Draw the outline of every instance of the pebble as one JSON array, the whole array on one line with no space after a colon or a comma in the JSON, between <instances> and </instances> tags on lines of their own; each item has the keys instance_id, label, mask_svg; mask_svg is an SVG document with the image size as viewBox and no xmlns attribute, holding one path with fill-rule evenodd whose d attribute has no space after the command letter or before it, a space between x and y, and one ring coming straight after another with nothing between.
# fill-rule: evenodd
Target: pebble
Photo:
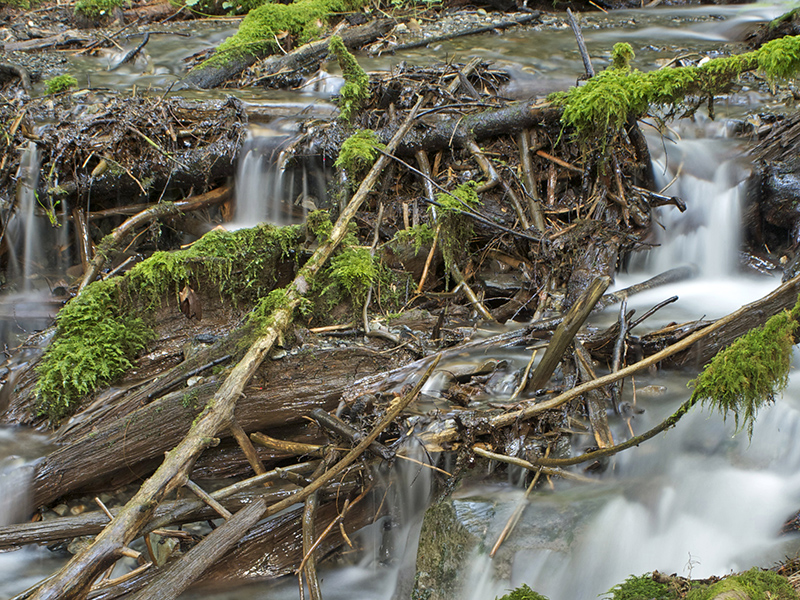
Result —
<instances>
[{"instance_id":1,"label":"pebble","mask_svg":"<svg viewBox=\"0 0 800 600\"><path fill-rule=\"evenodd\" d=\"M69 511L69 507L65 504L61 503L63 504L56 505L52 510L54 512L59 516L64 516Z\"/></svg>"},{"instance_id":2,"label":"pebble","mask_svg":"<svg viewBox=\"0 0 800 600\"><path fill-rule=\"evenodd\" d=\"M191 376L193 377L188 378L186 382L187 387L191 387L196 385L202 382L204 378L200 376Z\"/></svg>"},{"instance_id":3,"label":"pebble","mask_svg":"<svg viewBox=\"0 0 800 600\"><path fill-rule=\"evenodd\" d=\"M70 514L74 516L77 516L81 514L86 511L86 505L84 504L76 504L69 509Z\"/></svg>"}]
</instances>

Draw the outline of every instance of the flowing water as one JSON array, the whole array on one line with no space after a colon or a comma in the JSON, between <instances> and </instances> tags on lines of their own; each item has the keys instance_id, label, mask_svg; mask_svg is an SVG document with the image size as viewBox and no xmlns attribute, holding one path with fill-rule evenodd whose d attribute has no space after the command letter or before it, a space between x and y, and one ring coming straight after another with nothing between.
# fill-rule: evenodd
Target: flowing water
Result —
<instances>
[{"instance_id":1,"label":"flowing water","mask_svg":"<svg viewBox=\"0 0 800 600\"><path fill-rule=\"evenodd\" d=\"M783 522L800 508L800 377L793 376L787 391L758 418L751 441L718 415L695 409L671 431L611 459L608 469L592 485L558 482L535 493L510 544L516 551L501 573L485 554L474 557L464 598L490 600L523 582L554 600L592 599L629 575L658 570L700 577L769 564L798 551L797 539L778 535ZM698 280L635 296L628 305L643 310L675 293L682 298L646 322L652 328L669 321L719 317L777 287L777 279L741 275L737 265L742 184L749 169L736 142L727 138L725 117L712 122L700 116L695 122L674 126L671 135L650 140L657 177L688 204L682 216L673 207L660 208L659 248L633 261L630 273L619 274L618 288L680 263L696 263L702 275ZM604 67L614 42L624 39L635 47L637 68L648 69L678 54L709 51L753 26L786 11L784 6L760 5L624 11L584 16L584 34L597 68ZM351 565L324 572L323 591L326 600L393 599L402 573L412 564L421 515L430 489L424 470L405 468L394 486L405 513L383 520L360 534L367 551ZM385 68L402 60L421 65L455 56L460 61L476 54L509 68L516 76L514 94L536 93L573 81L583 70L569 28L531 34L510 30L502 35L460 39L399 56L365 59L366 69ZM254 130L240 158L237 176L237 222L292 222L323 198L323 177L302 168L288 171L281 152L292 137L292 123L272 123L267 130ZM659 422L687 398L689 373L643 374L636 378L637 404L646 410L630 421L637 434ZM6 466L32 460L45 451L42 439L32 443L20 432L0 429L0 499L13 489L23 495L0 505L0 524L24 505L25 481L8 481ZM46 550L28 549L0 556L0 596L14 595L55 565ZM164 87L179 73L177 48L165 45L154 60L113 72L95 73L94 79L109 87L131 86L126 73L142 69L149 84ZM462 489L456 499L465 506L489 500L495 517L486 521L489 545L523 494L518 485ZM297 598L296 582L261 584L203 598ZM763 101L754 91L747 91L729 101L723 112L738 116ZM230 29L215 27L208 38L191 40L200 47L218 42ZM626 422L611 418L616 440L629 436ZM646 397L645 386L665 388L666 394ZM508 357L521 367L527 357L518 355ZM632 386L626 386L626 400L633 403ZM502 400L509 386L500 386L497 393ZM613 309L597 322L615 318Z\"/></svg>"}]
</instances>

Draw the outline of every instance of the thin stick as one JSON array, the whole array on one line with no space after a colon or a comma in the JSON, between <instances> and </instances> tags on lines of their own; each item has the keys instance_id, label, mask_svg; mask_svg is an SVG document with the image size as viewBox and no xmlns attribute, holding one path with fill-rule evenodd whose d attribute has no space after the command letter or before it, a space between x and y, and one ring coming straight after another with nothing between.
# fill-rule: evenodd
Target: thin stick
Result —
<instances>
[{"instance_id":1,"label":"thin stick","mask_svg":"<svg viewBox=\"0 0 800 600\"><path fill-rule=\"evenodd\" d=\"M421 295L423 292L423 287L428 275L430 266L437 247L441 227L441 223L436 226L433 242L430 250L428 254L416 293Z\"/></svg>"},{"instance_id":2,"label":"thin stick","mask_svg":"<svg viewBox=\"0 0 800 600\"><path fill-rule=\"evenodd\" d=\"M195 495L212 508L225 519L229 519L233 516L229 511L216 500L208 494L199 486L191 480L187 480L185 486L191 490Z\"/></svg>"},{"instance_id":3,"label":"thin stick","mask_svg":"<svg viewBox=\"0 0 800 600\"><path fill-rule=\"evenodd\" d=\"M590 78L594 76L595 72L592 65L578 21L569 8L567 8L567 13L571 27L575 36L582 59L584 64L586 75Z\"/></svg>"}]
</instances>

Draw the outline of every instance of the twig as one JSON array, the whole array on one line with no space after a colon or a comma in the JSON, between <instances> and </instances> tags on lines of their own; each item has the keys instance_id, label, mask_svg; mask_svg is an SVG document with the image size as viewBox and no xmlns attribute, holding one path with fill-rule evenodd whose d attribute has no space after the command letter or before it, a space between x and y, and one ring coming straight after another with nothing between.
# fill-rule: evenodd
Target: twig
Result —
<instances>
[{"instance_id":1,"label":"twig","mask_svg":"<svg viewBox=\"0 0 800 600\"><path fill-rule=\"evenodd\" d=\"M549 468L545 465L540 465L518 458L492 452L479 447L473 447L473 452L482 457L517 466L533 471L537 471L542 467L542 473L549 476L555 476L583 483L597 483L597 480L557 468Z\"/></svg>"},{"instance_id":2,"label":"twig","mask_svg":"<svg viewBox=\"0 0 800 600\"><path fill-rule=\"evenodd\" d=\"M425 281L426 281L431 263L435 253L440 233L441 224L437 224L434 235L434 237L431 248L426 259L421 277L416 292L418 294L422 294Z\"/></svg>"},{"instance_id":3,"label":"twig","mask_svg":"<svg viewBox=\"0 0 800 600\"><path fill-rule=\"evenodd\" d=\"M216 500L203 490L202 488L192 481L187 479L185 486L204 502L212 508L225 519L231 518L232 514Z\"/></svg>"},{"instance_id":4,"label":"twig","mask_svg":"<svg viewBox=\"0 0 800 600\"><path fill-rule=\"evenodd\" d=\"M584 65L586 74L588 78L594 77L595 73L582 34L579 23L569 7L567 9L567 13L569 21L577 42L578 46Z\"/></svg>"}]
</instances>

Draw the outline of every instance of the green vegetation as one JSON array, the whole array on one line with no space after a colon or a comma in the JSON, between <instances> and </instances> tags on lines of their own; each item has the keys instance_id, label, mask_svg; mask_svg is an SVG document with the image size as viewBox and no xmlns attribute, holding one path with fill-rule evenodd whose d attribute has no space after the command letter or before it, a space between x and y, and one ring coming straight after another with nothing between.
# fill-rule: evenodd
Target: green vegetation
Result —
<instances>
[{"instance_id":1,"label":"green vegetation","mask_svg":"<svg viewBox=\"0 0 800 600\"><path fill-rule=\"evenodd\" d=\"M47 95L53 95L65 92L71 88L78 86L78 81L74 76L67 74L63 74L49 79L45 82Z\"/></svg>"},{"instance_id":2,"label":"green vegetation","mask_svg":"<svg viewBox=\"0 0 800 600\"><path fill-rule=\"evenodd\" d=\"M157 252L121 278L94 282L59 312L56 336L37 370L39 378L36 388L39 411L55 422L72 413L81 398L100 386L110 383L132 366L132 361L152 337L152 332L144 320L130 315L156 308L171 291L177 293L181 286L193 279L216 288L221 295L235 302L253 302L265 295L261 303L278 302L272 290L276 284L279 262L290 257L300 239L301 226L279 227L260 225L254 228L228 232L220 230L210 232L186 249L174 252ZM97 252L109 253L111 238L104 238Z\"/></svg>"},{"instance_id":3,"label":"green vegetation","mask_svg":"<svg viewBox=\"0 0 800 600\"><path fill-rule=\"evenodd\" d=\"M529 585L523 584L523 585L515 589L497 600L548 600L548 598L530 589Z\"/></svg>"},{"instance_id":4,"label":"green vegetation","mask_svg":"<svg viewBox=\"0 0 800 600\"><path fill-rule=\"evenodd\" d=\"M184 250L172 252L157 252L145 261L135 266L126 277L127 288L130 294L145 298L145 304L152 308L158 304L171 287L176 293L181 285L192 278L202 278L219 287L220 293L234 300L253 300L266 294L273 289L276 282L276 269L279 262L292 254L294 246L300 241L301 226L278 227L263 224L252 228L233 231L215 230L208 233ZM107 252L111 239L103 239L97 252Z\"/></svg>"},{"instance_id":5,"label":"green vegetation","mask_svg":"<svg viewBox=\"0 0 800 600\"><path fill-rule=\"evenodd\" d=\"M97 19L111 15L114 9L123 5L124 0L78 0L75 4L74 11L92 19Z\"/></svg>"},{"instance_id":6,"label":"green vegetation","mask_svg":"<svg viewBox=\"0 0 800 600\"><path fill-rule=\"evenodd\" d=\"M438 219L441 226L440 235L442 250L446 268L450 271L451 265L458 264L465 257L469 241L474 234L473 221L464 214L467 208L480 206L480 202L476 190L477 185L473 180L460 185L449 194L445 193L439 193L436 198L438 205Z\"/></svg>"},{"instance_id":7,"label":"green vegetation","mask_svg":"<svg viewBox=\"0 0 800 600\"><path fill-rule=\"evenodd\" d=\"M329 44L329 51L336 56L343 73L345 83L339 93L340 118L349 123L362 107L369 96L369 77L351 53L346 48L341 37L337 35L331 37Z\"/></svg>"},{"instance_id":8,"label":"green vegetation","mask_svg":"<svg viewBox=\"0 0 800 600\"><path fill-rule=\"evenodd\" d=\"M350 246L331 258L328 271L334 284L346 291L355 309L363 306L369 288L378 281L380 273L380 266L368 247Z\"/></svg>"},{"instance_id":9,"label":"green vegetation","mask_svg":"<svg viewBox=\"0 0 800 600\"><path fill-rule=\"evenodd\" d=\"M401 245L412 245L416 256L423 246L428 246L432 244L435 236L435 231L427 224L424 223L410 227L412 228L397 231L394 236L394 242Z\"/></svg>"},{"instance_id":10,"label":"green vegetation","mask_svg":"<svg viewBox=\"0 0 800 600\"><path fill-rule=\"evenodd\" d=\"M709 600L722 597L728 591L729 595L723 597L738 598L746 597L752 600L797 600L797 595L785 577L771 571L764 571L756 567L740 574L731 576L709 586L694 588L686 595L686 600Z\"/></svg>"},{"instance_id":11,"label":"green vegetation","mask_svg":"<svg viewBox=\"0 0 800 600\"><path fill-rule=\"evenodd\" d=\"M53 423L72 413L79 400L100 385L108 384L132 366L131 358L143 349L152 337L152 331L141 318L125 315L121 309L119 287L116 280L95 282L60 311L57 318L57 334L36 370L40 378L36 384L37 406L39 414L46 415Z\"/></svg>"},{"instance_id":12,"label":"green vegetation","mask_svg":"<svg viewBox=\"0 0 800 600\"><path fill-rule=\"evenodd\" d=\"M676 596L670 593L670 589L668 585L654 581L650 573L639 577L631 576L622 583L611 588L603 597L607 600L670 600Z\"/></svg>"},{"instance_id":13,"label":"green vegetation","mask_svg":"<svg viewBox=\"0 0 800 600\"><path fill-rule=\"evenodd\" d=\"M236 34L223 42L219 47L216 53L208 62L212 64L226 64L231 58L249 54L254 55L276 51L279 47L278 40L289 34L300 44L306 43L320 34L331 14L356 10L364 4L363 0L297 0L291 4L271 3L262 4L263 0L255 0L253 9L247 0L242 0L240 4L245 11L252 8L242 21Z\"/></svg>"},{"instance_id":14,"label":"green vegetation","mask_svg":"<svg viewBox=\"0 0 800 600\"><path fill-rule=\"evenodd\" d=\"M342 143L339 156L334 164L338 167L344 168L350 180L350 184L355 188L360 184L359 177L372 166L379 155L379 151L385 149L385 145L381 143L375 132L370 129L363 129L353 134Z\"/></svg>"},{"instance_id":15,"label":"green vegetation","mask_svg":"<svg viewBox=\"0 0 800 600\"><path fill-rule=\"evenodd\" d=\"M659 107L671 114L682 104L687 96L693 96L699 102L724 92L743 72L758 69L772 81L790 78L800 73L800 36L789 36L769 42L756 51L734 56L713 59L701 66L667 68L644 73L637 70L631 71L629 65L634 53L627 44L618 44L615 48L612 67L598 74L580 87L575 87L568 91L551 95L550 100L564 108L562 123L574 128L578 139L585 141L612 138L629 119L642 117L653 107Z\"/></svg>"},{"instance_id":16,"label":"green vegetation","mask_svg":"<svg viewBox=\"0 0 800 600\"><path fill-rule=\"evenodd\" d=\"M774 396L787 385L795 334L800 316L800 298L791 311L786 310L770 318L762 327L754 328L718 353L690 385L694 387L691 402L699 400L717 410L725 416L732 411L738 429L741 420L751 434L758 409L763 405L774 401Z\"/></svg>"}]
</instances>

